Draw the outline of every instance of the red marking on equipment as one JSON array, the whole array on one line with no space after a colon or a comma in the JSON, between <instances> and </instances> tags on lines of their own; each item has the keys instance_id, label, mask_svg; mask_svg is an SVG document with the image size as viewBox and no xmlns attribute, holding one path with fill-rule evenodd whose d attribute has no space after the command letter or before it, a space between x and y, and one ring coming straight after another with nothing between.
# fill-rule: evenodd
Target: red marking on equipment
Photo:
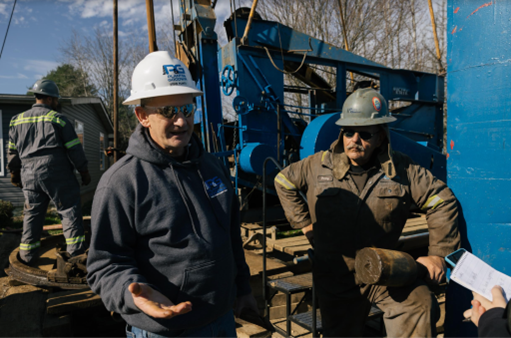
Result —
<instances>
[{"instance_id":1,"label":"red marking on equipment","mask_svg":"<svg viewBox=\"0 0 511 338\"><path fill-rule=\"evenodd\" d=\"M451 34L454 34L456 32L457 28L457 26L454 26L456 27L452 30Z\"/></svg>"},{"instance_id":2,"label":"red marking on equipment","mask_svg":"<svg viewBox=\"0 0 511 338\"><path fill-rule=\"evenodd\" d=\"M450 143L451 150L452 150L454 146L454 142L452 139Z\"/></svg>"},{"instance_id":3,"label":"red marking on equipment","mask_svg":"<svg viewBox=\"0 0 511 338\"><path fill-rule=\"evenodd\" d=\"M458 6L454 11L455 14L458 12L459 8Z\"/></svg>"},{"instance_id":4,"label":"red marking on equipment","mask_svg":"<svg viewBox=\"0 0 511 338\"><path fill-rule=\"evenodd\" d=\"M449 154L448 152L446 155L447 160L448 159L450 155Z\"/></svg>"},{"instance_id":5,"label":"red marking on equipment","mask_svg":"<svg viewBox=\"0 0 511 338\"><path fill-rule=\"evenodd\" d=\"M490 2L485 4L484 4L479 7L475 10L468 16L467 17L467 18L474 14L479 10L482 8L490 6L494 3Z\"/></svg>"}]
</instances>

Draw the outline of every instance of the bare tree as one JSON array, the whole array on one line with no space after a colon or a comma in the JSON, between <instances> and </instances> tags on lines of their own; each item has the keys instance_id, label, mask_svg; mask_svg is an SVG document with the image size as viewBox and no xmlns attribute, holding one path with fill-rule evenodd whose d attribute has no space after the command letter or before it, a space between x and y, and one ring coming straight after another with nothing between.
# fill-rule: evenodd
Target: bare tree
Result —
<instances>
[{"instance_id":1,"label":"bare tree","mask_svg":"<svg viewBox=\"0 0 511 338\"><path fill-rule=\"evenodd\" d=\"M74 30L72 37L65 41L61 45L60 50L64 63L70 64L86 74L97 90L97 94L103 101L110 116L113 114L113 46L112 33L104 28L96 28L91 35L81 35ZM136 65L145 55L146 47L143 40L135 38L132 36L127 36L119 40L119 91L120 103L129 96L131 84L131 75L133 70ZM119 131L121 148L125 148L130 135L136 125L136 119L131 109L120 104L119 108Z\"/></svg>"}]
</instances>

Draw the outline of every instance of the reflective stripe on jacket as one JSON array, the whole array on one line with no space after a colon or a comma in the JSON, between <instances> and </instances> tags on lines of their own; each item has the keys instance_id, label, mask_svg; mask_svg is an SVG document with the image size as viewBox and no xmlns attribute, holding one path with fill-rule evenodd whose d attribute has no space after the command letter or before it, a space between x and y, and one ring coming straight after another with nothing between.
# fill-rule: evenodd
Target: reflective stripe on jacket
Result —
<instances>
[{"instance_id":1,"label":"reflective stripe on jacket","mask_svg":"<svg viewBox=\"0 0 511 338\"><path fill-rule=\"evenodd\" d=\"M51 110L48 106L41 104L36 104L29 110L15 116L11 119L9 131L9 140L8 167L11 172L20 170L22 161L42 156L54 155L58 161L60 165L69 165L62 162L62 158L68 158L78 171L87 171L87 160L83 148L71 122L63 115Z\"/></svg>"},{"instance_id":2,"label":"reflective stripe on jacket","mask_svg":"<svg viewBox=\"0 0 511 338\"><path fill-rule=\"evenodd\" d=\"M397 152L389 159L390 146L386 146L378 155L379 162L386 171L381 169L369 179L360 194L348 171L350 166L349 159L343 150L342 142L338 139L328 151L319 152L299 162L291 164L275 177L275 186L287 218L293 227L298 229L313 223L315 247L315 274L329 276L337 290L350 288L356 284L353 268L356 251L364 247L395 248L404 226L412 210L425 212L430 236L429 243L429 255L444 256L459 248L460 240L457 224L457 210L456 199L445 183L437 179L426 169L416 164L407 155ZM308 204L299 196L298 189L306 192Z\"/></svg>"}]
</instances>

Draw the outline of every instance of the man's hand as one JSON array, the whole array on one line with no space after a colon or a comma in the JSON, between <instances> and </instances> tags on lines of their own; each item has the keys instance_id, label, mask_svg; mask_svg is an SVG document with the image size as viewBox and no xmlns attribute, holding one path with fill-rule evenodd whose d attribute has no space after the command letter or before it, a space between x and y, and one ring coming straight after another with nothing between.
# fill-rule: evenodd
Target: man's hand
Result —
<instances>
[{"instance_id":1,"label":"man's hand","mask_svg":"<svg viewBox=\"0 0 511 338\"><path fill-rule=\"evenodd\" d=\"M417 258L417 262L420 263L426 267L428 271L428 273L426 277L427 281L430 281L437 284L441 283L445 280L446 272L446 264L443 257L436 256L425 256Z\"/></svg>"},{"instance_id":2,"label":"man's hand","mask_svg":"<svg viewBox=\"0 0 511 338\"><path fill-rule=\"evenodd\" d=\"M11 183L15 186L21 188L23 188L21 180L21 175L19 170L17 171L11 172Z\"/></svg>"},{"instance_id":3,"label":"man's hand","mask_svg":"<svg viewBox=\"0 0 511 338\"><path fill-rule=\"evenodd\" d=\"M313 226L311 223L310 225L305 227L301 229L304 234L312 246L314 247L314 239L313 230Z\"/></svg>"},{"instance_id":4,"label":"man's hand","mask_svg":"<svg viewBox=\"0 0 511 338\"><path fill-rule=\"evenodd\" d=\"M87 171L81 172L80 173L82 181L82 186L87 186L91 181L91 177L88 170Z\"/></svg>"},{"instance_id":5,"label":"man's hand","mask_svg":"<svg viewBox=\"0 0 511 338\"><path fill-rule=\"evenodd\" d=\"M175 316L184 314L192 310L192 304L189 302L185 302L175 305L164 295L145 284L137 283L131 283L128 288L131 293L135 304L141 311L150 316L156 318L171 318Z\"/></svg>"},{"instance_id":6,"label":"man's hand","mask_svg":"<svg viewBox=\"0 0 511 338\"><path fill-rule=\"evenodd\" d=\"M239 318L241 314L243 311L247 311L252 312L258 315L259 315L259 311L257 305L257 303L252 293L247 294L242 296L239 296L236 300L234 308L234 312L235 316Z\"/></svg>"},{"instance_id":7,"label":"man's hand","mask_svg":"<svg viewBox=\"0 0 511 338\"><path fill-rule=\"evenodd\" d=\"M477 326L480 318L482 314L489 310L493 308L505 308L507 304L506 300L503 293L503 289L498 285L493 287L491 291L493 299L493 301L490 301L481 295L475 292L473 292L474 299L471 302L473 308L465 311L464 313L465 319L470 317L472 322Z\"/></svg>"}]
</instances>

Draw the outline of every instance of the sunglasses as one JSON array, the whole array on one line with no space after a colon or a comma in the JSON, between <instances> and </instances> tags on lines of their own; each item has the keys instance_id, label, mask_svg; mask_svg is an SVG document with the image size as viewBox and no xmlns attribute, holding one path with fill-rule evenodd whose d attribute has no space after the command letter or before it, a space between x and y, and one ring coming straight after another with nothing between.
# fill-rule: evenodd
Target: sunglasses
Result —
<instances>
[{"instance_id":1,"label":"sunglasses","mask_svg":"<svg viewBox=\"0 0 511 338\"><path fill-rule=\"evenodd\" d=\"M165 117L166 118L172 119L173 118L180 112L184 115L185 118L188 118L192 116L195 111L196 107L195 104L191 103L192 104L188 104L180 106L166 106L158 107L148 106L144 106L144 108L154 109L157 113Z\"/></svg>"},{"instance_id":2,"label":"sunglasses","mask_svg":"<svg viewBox=\"0 0 511 338\"><path fill-rule=\"evenodd\" d=\"M358 131L358 132L352 129L344 129L343 131L343 135L348 138L352 138L355 134L356 133L358 133L360 138L367 141L374 137L374 136L379 134L379 132L373 133L368 132L364 131Z\"/></svg>"}]
</instances>

